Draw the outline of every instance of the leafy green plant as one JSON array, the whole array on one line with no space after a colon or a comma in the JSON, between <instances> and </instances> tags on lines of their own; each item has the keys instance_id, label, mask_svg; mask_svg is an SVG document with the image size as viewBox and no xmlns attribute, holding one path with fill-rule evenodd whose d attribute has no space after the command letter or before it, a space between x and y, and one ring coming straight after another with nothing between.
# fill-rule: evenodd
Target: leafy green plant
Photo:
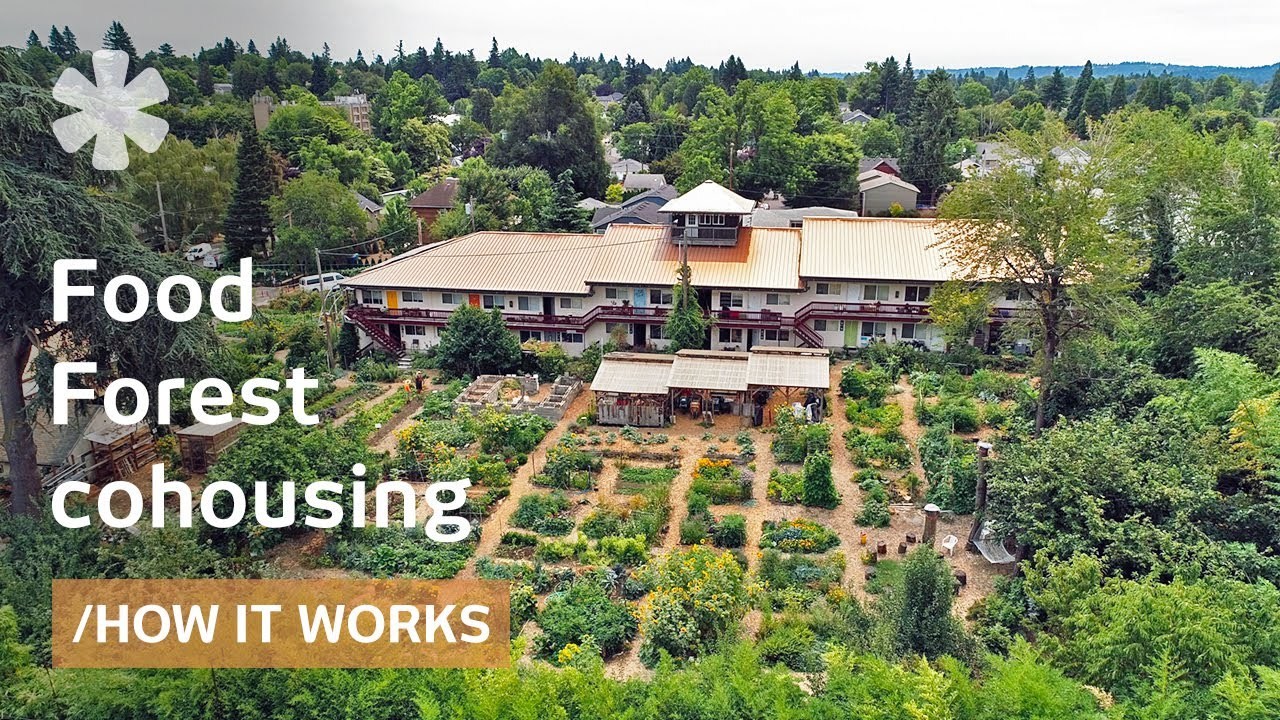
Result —
<instances>
[{"instance_id":1,"label":"leafy green plant","mask_svg":"<svg viewBox=\"0 0 1280 720\"><path fill-rule=\"evenodd\" d=\"M838 535L833 531L811 520L801 518L787 521L765 521L761 544L761 548L771 548L790 553L821 553L838 545L840 541Z\"/></svg>"}]
</instances>

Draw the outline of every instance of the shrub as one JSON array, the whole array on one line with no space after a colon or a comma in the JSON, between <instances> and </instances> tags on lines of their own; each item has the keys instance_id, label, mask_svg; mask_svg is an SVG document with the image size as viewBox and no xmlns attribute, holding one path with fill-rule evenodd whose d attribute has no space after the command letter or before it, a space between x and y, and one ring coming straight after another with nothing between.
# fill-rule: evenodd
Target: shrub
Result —
<instances>
[{"instance_id":1,"label":"shrub","mask_svg":"<svg viewBox=\"0 0 1280 720\"><path fill-rule=\"evenodd\" d=\"M731 514L724 517L716 526L714 532L714 541L717 546L727 548L739 548L746 544L746 525L745 516L738 514Z\"/></svg>"},{"instance_id":2,"label":"shrub","mask_svg":"<svg viewBox=\"0 0 1280 720\"><path fill-rule=\"evenodd\" d=\"M810 424L786 409L777 413L774 428L775 437L772 443L771 448L778 462L801 463L810 454L829 450L830 442L830 427L822 423Z\"/></svg>"},{"instance_id":3,"label":"shrub","mask_svg":"<svg viewBox=\"0 0 1280 720\"><path fill-rule=\"evenodd\" d=\"M928 429L920 441L921 460L925 471L928 488L925 499L943 508L959 513L969 513L973 512L977 480L976 453L972 443L949 434L945 427L935 426Z\"/></svg>"},{"instance_id":4,"label":"shrub","mask_svg":"<svg viewBox=\"0 0 1280 720\"><path fill-rule=\"evenodd\" d=\"M603 460L597 455L578 449L576 440L567 437L547 451L547 461L542 472L533 478L532 482L538 485L563 489L587 490L593 486L595 474L603 468Z\"/></svg>"},{"instance_id":5,"label":"shrub","mask_svg":"<svg viewBox=\"0 0 1280 720\"><path fill-rule=\"evenodd\" d=\"M771 548L790 553L820 553L838 545L840 541L838 535L833 531L811 520L803 519L776 522L768 521L764 522L764 531L761 541L761 548Z\"/></svg>"},{"instance_id":6,"label":"shrub","mask_svg":"<svg viewBox=\"0 0 1280 720\"><path fill-rule=\"evenodd\" d=\"M420 531L396 527L382 528L366 527L346 530L333 542L329 554L338 566L366 573L378 578L397 577L432 579L447 579L455 577L465 566L475 547L473 542L438 543L425 538Z\"/></svg>"},{"instance_id":7,"label":"shrub","mask_svg":"<svg viewBox=\"0 0 1280 720\"><path fill-rule=\"evenodd\" d=\"M484 408L474 420L476 431L481 443L481 448L484 452L506 454L529 453L538 445L553 426L551 422L535 414L502 412L492 408Z\"/></svg>"},{"instance_id":8,"label":"shrub","mask_svg":"<svg viewBox=\"0 0 1280 720\"><path fill-rule=\"evenodd\" d=\"M840 503L840 497L835 488L831 472L831 458L829 454L824 452L811 455L805 460L804 469L803 496L803 504L813 507L834 508Z\"/></svg>"},{"instance_id":9,"label":"shrub","mask_svg":"<svg viewBox=\"0 0 1280 720\"><path fill-rule=\"evenodd\" d=\"M654 486L666 486L678 475L678 470L664 467L647 467L622 464L619 468L617 484L617 492L624 494L632 494L642 492Z\"/></svg>"},{"instance_id":10,"label":"shrub","mask_svg":"<svg viewBox=\"0 0 1280 720\"><path fill-rule=\"evenodd\" d=\"M803 497L804 479L802 473L786 473L775 467L771 470L767 490L767 497L772 500L783 503L791 504L800 502Z\"/></svg>"},{"instance_id":11,"label":"shrub","mask_svg":"<svg viewBox=\"0 0 1280 720\"><path fill-rule=\"evenodd\" d=\"M691 492L687 497L686 505L688 514L691 516L703 515L708 514L708 510L710 505L710 499L704 494L695 490Z\"/></svg>"},{"instance_id":12,"label":"shrub","mask_svg":"<svg viewBox=\"0 0 1280 720\"><path fill-rule=\"evenodd\" d=\"M648 561L649 556L648 549L649 543L647 538L642 535L630 536L607 536L600 539L598 547L611 564L619 564L634 567L638 567Z\"/></svg>"},{"instance_id":13,"label":"shrub","mask_svg":"<svg viewBox=\"0 0 1280 720\"><path fill-rule=\"evenodd\" d=\"M900 427L903 421L903 410L901 405L894 403L877 406L870 406L866 400L847 402L845 408L846 417L853 425L861 427L871 427L881 429L891 429Z\"/></svg>"},{"instance_id":14,"label":"shrub","mask_svg":"<svg viewBox=\"0 0 1280 720\"><path fill-rule=\"evenodd\" d=\"M762 661L771 665L781 663L790 669L801 672L819 670L818 645L818 638L802 619L788 616L779 621L771 621L762 628L762 635L756 647Z\"/></svg>"},{"instance_id":15,"label":"shrub","mask_svg":"<svg viewBox=\"0 0 1280 720\"><path fill-rule=\"evenodd\" d=\"M707 653L735 632L748 606L749 596L745 572L728 552L717 553L706 547L696 546L686 550L678 550L654 560L644 571L645 582L653 589L641 620L643 643L639 658L648 666L655 666L663 650L676 658L698 657Z\"/></svg>"},{"instance_id":16,"label":"shrub","mask_svg":"<svg viewBox=\"0 0 1280 720\"><path fill-rule=\"evenodd\" d=\"M965 433L976 432L980 426L979 411L975 402L969 398L945 398L936 404L931 406L925 403L920 417L927 425L947 427L954 432Z\"/></svg>"},{"instance_id":17,"label":"shrub","mask_svg":"<svg viewBox=\"0 0 1280 720\"><path fill-rule=\"evenodd\" d=\"M570 506L570 502L561 492L534 493L521 497L517 508L511 519L511 524L516 527L532 530L541 534L557 536L564 535L571 531L574 525L573 520L565 515Z\"/></svg>"},{"instance_id":18,"label":"shrub","mask_svg":"<svg viewBox=\"0 0 1280 720\"><path fill-rule=\"evenodd\" d=\"M680 527L680 543L686 545L696 545L703 542L708 537L708 526L707 522L699 517L689 517L682 521Z\"/></svg>"},{"instance_id":19,"label":"shrub","mask_svg":"<svg viewBox=\"0 0 1280 720\"><path fill-rule=\"evenodd\" d=\"M581 524L582 533L589 538L600 539L610 535L633 536L642 535L649 544L656 544L660 539L662 529L667 522L670 513L668 488L659 485L629 499L625 505L605 503L588 514Z\"/></svg>"},{"instance_id":20,"label":"shrub","mask_svg":"<svg viewBox=\"0 0 1280 720\"><path fill-rule=\"evenodd\" d=\"M735 467L730 460L713 460L701 457L696 464L690 491L705 495L714 504L721 504L749 499L751 490L750 478L739 468Z\"/></svg>"},{"instance_id":21,"label":"shrub","mask_svg":"<svg viewBox=\"0 0 1280 720\"><path fill-rule=\"evenodd\" d=\"M808 591L808 599L812 600L834 587L838 587L843 577L845 563L843 555L837 552L828 557L817 558L800 555L786 555L774 549L767 549L762 552L757 573L760 581L766 583L771 592L782 591Z\"/></svg>"},{"instance_id":22,"label":"shrub","mask_svg":"<svg viewBox=\"0 0 1280 720\"><path fill-rule=\"evenodd\" d=\"M891 520L888 494L882 485L876 484L869 489L865 498L863 507L857 519L859 525L878 528L889 527Z\"/></svg>"},{"instance_id":23,"label":"shrub","mask_svg":"<svg viewBox=\"0 0 1280 720\"><path fill-rule=\"evenodd\" d=\"M638 623L627 604L612 600L598 582L583 578L571 584L567 590L549 597L543 610L538 614L537 621L543 633L535 639L534 648L538 655L545 658L553 657L569 643L582 644L587 637L594 639L604 656L608 657L622 651L635 634Z\"/></svg>"},{"instance_id":24,"label":"shrub","mask_svg":"<svg viewBox=\"0 0 1280 720\"><path fill-rule=\"evenodd\" d=\"M875 366L865 370L860 369L857 365L850 365L843 368L840 383L840 392L844 397L854 400L866 400L871 407L880 406L886 397L892 389L893 380L885 369Z\"/></svg>"},{"instance_id":25,"label":"shrub","mask_svg":"<svg viewBox=\"0 0 1280 720\"><path fill-rule=\"evenodd\" d=\"M910 466L912 459L910 447L900 430L892 429L873 434L854 427L845 432L844 438L852 462L859 467L874 467L888 469L903 469Z\"/></svg>"}]
</instances>

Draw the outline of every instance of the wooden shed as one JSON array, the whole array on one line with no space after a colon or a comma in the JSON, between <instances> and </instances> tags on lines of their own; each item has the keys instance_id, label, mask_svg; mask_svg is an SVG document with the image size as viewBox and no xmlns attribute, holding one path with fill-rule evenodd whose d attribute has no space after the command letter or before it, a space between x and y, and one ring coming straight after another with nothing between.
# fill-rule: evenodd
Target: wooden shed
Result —
<instances>
[{"instance_id":1,"label":"wooden shed","mask_svg":"<svg viewBox=\"0 0 1280 720\"><path fill-rule=\"evenodd\" d=\"M139 469L153 463L157 457L155 438L149 426L144 423L125 426L118 425L107 419L104 412L100 412L89 425L84 438L90 443L92 463L88 469L89 481L99 484L129 478Z\"/></svg>"},{"instance_id":2,"label":"wooden shed","mask_svg":"<svg viewBox=\"0 0 1280 720\"><path fill-rule=\"evenodd\" d=\"M756 347L751 351L747 369L747 381L754 408L754 424L771 425L778 409L797 405L804 407L814 403L820 419L825 393L830 387L830 362L828 349L768 347Z\"/></svg>"},{"instance_id":3,"label":"wooden shed","mask_svg":"<svg viewBox=\"0 0 1280 720\"><path fill-rule=\"evenodd\" d=\"M603 425L627 425L635 427L664 427L669 421L668 380L675 357L668 355L615 352L605 356L591 384L596 406L597 422Z\"/></svg>"},{"instance_id":4,"label":"wooden shed","mask_svg":"<svg viewBox=\"0 0 1280 720\"><path fill-rule=\"evenodd\" d=\"M682 350L677 352L668 384L674 409L687 412L694 417L704 417L707 412L714 414L727 414L752 417L752 405L748 391L747 373L750 352L704 350Z\"/></svg>"},{"instance_id":5,"label":"wooden shed","mask_svg":"<svg viewBox=\"0 0 1280 720\"><path fill-rule=\"evenodd\" d=\"M227 423L217 424L198 423L178 431L177 436L184 467L192 473L205 474L223 450L233 443L245 426L242 420L237 418Z\"/></svg>"}]
</instances>

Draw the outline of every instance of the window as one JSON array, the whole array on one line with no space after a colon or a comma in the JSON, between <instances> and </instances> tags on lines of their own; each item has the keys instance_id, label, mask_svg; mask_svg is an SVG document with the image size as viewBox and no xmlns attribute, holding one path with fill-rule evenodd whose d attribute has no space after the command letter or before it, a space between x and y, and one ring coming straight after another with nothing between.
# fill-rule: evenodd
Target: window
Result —
<instances>
[{"instance_id":1,"label":"window","mask_svg":"<svg viewBox=\"0 0 1280 720\"><path fill-rule=\"evenodd\" d=\"M743 307L744 303L744 297L742 293L720 292L720 305L722 308L737 307Z\"/></svg>"},{"instance_id":2,"label":"window","mask_svg":"<svg viewBox=\"0 0 1280 720\"><path fill-rule=\"evenodd\" d=\"M583 306L583 302L581 298L573 297L561 297L559 300L559 307L562 309L581 309Z\"/></svg>"},{"instance_id":3,"label":"window","mask_svg":"<svg viewBox=\"0 0 1280 720\"><path fill-rule=\"evenodd\" d=\"M1024 288L1015 288L1007 291L1005 295L1005 301L1025 301L1030 299L1030 294Z\"/></svg>"},{"instance_id":4,"label":"window","mask_svg":"<svg viewBox=\"0 0 1280 720\"><path fill-rule=\"evenodd\" d=\"M763 338L765 341L790 342L790 333L786 330L765 330L763 333Z\"/></svg>"},{"instance_id":5,"label":"window","mask_svg":"<svg viewBox=\"0 0 1280 720\"><path fill-rule=\"evenodd\" d=\"M531 340L538 341L543 341L543 335L541 331L530 331L524 330L519 333L521 343Z\"/></svg>"},{"instance_id":6,"label":"window","mask_svg":"<svg viewBox=\"0 0 1280 720\"><path fill-rule=\"evenodd\" d=\"M813 326L815 331L823 332L827 331L828 327L828 321L824 319L817 319L813 321Z\"/></svg>"},{"instance_id":7,"label":"window","mask_svg":"<svg viewBox=\"0 0 1280 720\"><path fill-rule=\"evenodd\" d=\"M519 296L517 303L518 309L522 311L528 311L532 309L533 303L531 298L527 296Z\"/></svg>"},{"instance_id":8,"label":"window","mask_svg":"<svg viewBox=\"0 0 1280 720\"><path fill-rule=\"evenodd\" d=\"M725 226L725 216L722 214L700 214L698 224L702 225L721 226Z\"/></svg>"},{"instance_id":9,"label":"window","mask_svg":"<svg viewBox=\"0 0 1280 720\"><path fill-rule=\"evenodd\" d=\"M816 294L821 295L843 295L843 286L839 283L829 283L819 282L816 287Z\"/></svg>"},{"instance_id":10,"label":"window","mask_svg":"<svg viewBox=\"0 0 1280 720\"><path fill-rule=\"evenodd\" d=\"M384 302L382 290L362 290L362 302L365 304L381 304Z\"/></svg>"},{"instance_id":11,"label":"window","mask_svg":"<svg viewBox=\"0 0 1280 720\"><path fill-rule=\"evenodd\" d=\"M664 339L663 333L664 329L664 325L649 325L648 330L649 338L653 340L659 340Z\"/></svg>"},{"instance_id":12,"label":"window","mask_svg":"<svg viewBox=\"0 0 1280 720\"><path fill-rule=\"evenodd\" d=\"M504 296L500 295L491 295L487 294L482 296L482 307L486 309L503 308L505 304Z\"/></svg>"},{"instance_id":13,"label":"window","mask_svg":"<svg viewBox=\"0 0 1280 720\"><path fill-rule=\"evenodd\" d=\"M424 294L419 291L404 291L401 293L403 302L421 303L424 302Z\"/></svg>"},{"instance_id":14,"label":"window","mask_svg":"<svg viewBox=\"0 0 1280 720\"><path fill-rule=\"evenodd\" d=\"M410 336L423 336L427 335L427 329L425 326L411 325L402 325L402 334Z\"/></svg>"},{"instance_id":15,"label":"window","mask_svg":"<svg viewBox=\"0 0 1280 720\"><path fill-rule=\"evenodd\" d=\"M783 306L790 305L790 295L786 294L772 293L767 293L765 303L767 305Z\"/></svg>"},{"instance_id":16,"label":"window","mask_svg":"<svg viewBox=\"0 0 1280 720\"><path fill-rule=\"evenodd\" d=\"M908 302L926 302L931 294L931 286L918 286L908 285L905 289L905 300Z\"/></svg>"},{"instance_id":17,"label":"window","mask_svg":"<svg viewBox=\"0 0 1280 720\"><path fill-rule=\"evenodd\" d=\"M673 293L671 290L651 289L649 292L649 302L653 305L669 305L673 303Z\"/></svg>"},{"instance_id":18,"label":"window","mask_svg":"<svg viewBox=\"0 0 1280 720\"><path fill-rule=\"evenodd\" d=\"M789 221L789 228L803 228L803 219L794 219Z\"/></svg>"},{"instance_id":19,"label":"window","mask_svg":"<svg viewBox=\"0 0 1280 720\"><path fill-rule=\"evenodd\" d=\"M742 343L742 329L736 329L722 328L719 332L719 343Z\"/></svg>"},{"instance_id":20,"label":"window","mask_svg":"<svg viewBox=\"0 0 1280 720\"><path fill-rule=\"evenodd\" d=\"M461 296L455 293L441 293L441 303L444 305L455 305L460 304Z\"/></svg>"},{"instance_id":21,"label":"window","mask_svg":"<svg viewBox=\"0 0 1280 720\"><path fill-rule=\"evenodd\" d=\"M863 300L868 301L886 301L890 299L890 288L886 285L869 285L864 285Z\"/></svg>"},{"instance_id":22,"label":"window","mask_svg":"<svg viewBox=\"0 0 1280 720\"><path fill-rule=\"evenodd\" d=\"M584 339L583 334L572 332L562 332L560 338L560 342L565 343L583 343Z\"/></svg>"},{"instance_id":23,"label":"window","mask_svg":"<svg viewBox=\"0 0 1280 720\"><path fill-rule=\"evenodd\" d=\"M902 325L901 338L905 340L913 340L924 336L919 331L916 323L905 323Z\"/></svg>"},{"instance_id":24,"label":"window","mask_svg":"<svg viewBox=\"0 0 1280 720\"><path fill-rule=\"evenodd\" d=\"M607 287L605 290L605 299L619 299L620 295L619 288L611 287Z\"/></svg>"},{"instance_id":25,"label":"window","mask_svg":"<svg viewBox=\"0 0 1280 720\"><path fill-rule=\"evenodd\" d=\"M887 334L887 323L881 322L861 322L861 337L864 339L883 339Z\"/></svg>"},{"instance_id":26,"label":"window","mask_svg":"<svg viewBox=\"0 0 1280 720\"><path fill-rule=\"evenodd\" d=\"M612 334L615 332L625 332L629 334L632 332L631 324L611 322L606 322L605 327L606 333Z\"/></svg>"}]
</instances>

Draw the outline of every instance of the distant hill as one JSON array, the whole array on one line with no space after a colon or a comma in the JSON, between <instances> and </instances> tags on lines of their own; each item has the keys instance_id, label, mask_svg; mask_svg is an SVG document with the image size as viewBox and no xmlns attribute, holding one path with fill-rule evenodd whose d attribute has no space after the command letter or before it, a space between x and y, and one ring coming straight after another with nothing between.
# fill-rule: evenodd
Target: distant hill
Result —
<instances>
[{"instance_id":1,"label":"distant hill","mask_svg":"<svg viewBox=\"0 0 1280 720\"><path fill-rule=\"evenodd\" d=\"M1271 80L1280 63L1256 67L1200 66L1170 64L1149 62L1130 61L1110 64L1094 64L1094 77L1107 77L1117 75L1144 75L1149 72L1155 75L1166 73L1176 76L1184 76L1199 80L1212 79L1222 74L1263 85ZM970 72L984 72L991 77L1004 70L1013 78L1018 79L1026 75L1028 65L1011 67L983 67L951 69L954 74L964 74ZM1062 72L1072 78L1078 76L1084 65L1062 65ZM1040 79L1053 73L1055 66L1034 66L1035 76ZM841 77L846 73L826 73L830 76Z\"/></svg>"}]
</instances>

